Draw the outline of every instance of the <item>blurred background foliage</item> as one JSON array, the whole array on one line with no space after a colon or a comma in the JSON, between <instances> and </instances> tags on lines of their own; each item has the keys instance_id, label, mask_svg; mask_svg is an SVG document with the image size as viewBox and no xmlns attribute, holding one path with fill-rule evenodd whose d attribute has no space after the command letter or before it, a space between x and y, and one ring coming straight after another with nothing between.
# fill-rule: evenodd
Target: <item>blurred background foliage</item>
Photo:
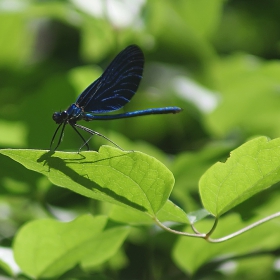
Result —
<instances>
[{"instance_id":1,"label":"blurred background foliage","mask_svg":"<svg viewBox=\"0 0 280 280\"><path fill-rule=\"evenodd\" d=\"M156 157L167 165L174 173L176 183L171 199L188 212L201 208L197 186L200 177L207 168L217 161L226 159L230 151L248 139L258 135L265 135L271 138L279 137L280 101L280 25L279 20L280 2L276 0L263 1L221 0L106 0L41 1L37 0L0 0L0 148L13 148L48 149L56 126L52 119L53 112L66 109L77 97L85 87L99 76L116 54L130 44L138 44L145 54L146 62L141 86L131 102L122 111L126 111L165 106L180 106L184 111L176 115L151 116L105 122L99 121L84 124L104 134L125 149L140 150ZM233 260L228 257L214 262L209 261L220 255L218 251L197 263L196 255L207 250L202 240L198 246L189 247L188 240L140 227L132 233L121 252L111 260L94 270L96 279L157 279L186 279L190 274L196 279L221 279L252 279L248 272L254 267L254 279L260 279L269 272L269 279L279 279L279 242L275 241L270 247L253 245L246 251L233 251L238 245L225 247L221 252L243 254ZM82 213L109 213L110 206L83 198L77 195L51 185L46 179L26 170L7 158L0 157L0 230L1 246L10 247L15 234L22 224L29 220L47 217L68 220ZM256 217L258 207L266 205L266 212L277 212L277 204L270 202L278 188L273 188L264 195L260 195L236 208L236 212L241 217L237 229L244 221ZM82 141L68 126L60 149L67 151L77 151ZM90 146L97 150L101 144L110 144L94 137ZM266 228L258 234L266 235ZM9 274L3 267L2 275ZM83 274L82 279L93 279Z\"/></svg>"}]
</instances>

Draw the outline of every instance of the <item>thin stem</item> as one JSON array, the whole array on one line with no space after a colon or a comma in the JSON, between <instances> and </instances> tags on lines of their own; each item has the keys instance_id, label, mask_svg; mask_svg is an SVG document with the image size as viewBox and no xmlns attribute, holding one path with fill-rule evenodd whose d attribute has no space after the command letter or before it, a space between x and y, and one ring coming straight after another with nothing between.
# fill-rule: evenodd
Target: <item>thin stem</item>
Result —
<instances>
[{"instance_id":1,"label":"thin stem","mask_svg":"<svg viewBox=\"0 0 280 280\"><path fill-rule=\"evenodd\" d=\"M209 237L214 231L217 226L218 222L218 218L216 216L215 221L210 231L206 234L205 235L205 239L208 239ZM191 224L192 229L195 233L200 234L202 234L195 228L194 224Z\"/></svg>"},{"instance_id":2,"label":"thin stem","mask_svg":"<svg viewBox=\"0 0 280 280\"><path fill-rule=\"evenodd\" d=\"M179 235L187 236L192 237L205 238L206 236L206 234L196 233L195 234L183 232L175 230L172 229L168 227L163 224L155 217L154 218L154 219L157 225L163 229L169 232Z\"/></svg>"},{"instance_id":3,"label":"thin stem","mask_svg":"<svg viewBox=\"0 0 280 280\"><path fill-rule=\"evenodd\" d=\"M191 224L192 229L196 234L200 234L200 232L195 228L194 224Z\"/></svg>"},{"instance_id":4,"label":"thin stem","mask_svg":"<svg viewBox=\"0 0 280 280\"><path fill-rule=\"evenodd\" d=\"M213 226L211 230L207 233L199 233L193 225L191 225L192 228L195 233L193 234L174 230L168 227L163 224L155 217L154 216L154 220L158 226L167 231L175 234L185 236L202 238L206 240L211 243L218 243L226 241L232 238L242 234L251 229L262 224L275 218L280 217L280 212L276 212L278 213L273 214L254 223L242 229L224 237L215 239L210 238L210 236L214 231L217 226L218 222L218 218L216 218Z\"/></svg>"},{"instance_id":5,"label":"thin stem","mask_svg":"<svg viewBox=\"0 0 280 280\"><path fill-rule=\"evenodd\" d=\"M217 243L225 241L237 236L251 229L264 223L280 216L280 212L278 212L276 213L271 215L252 224L242 229L224 237L216 239L213 239L209 237L208 238L209 234L207 234L206 240L212 243ZM209 232L212 233L212 230Z\"/></svg>"},{"instance_id":6,"label":"thin stem","mask_svg":"<svg viewBox=\"0 0 280 280\"><path fill-rule=\"evenodd\" d=\"M216 228L218 223L218 216L217 218L216 216L215 221L212 228L211 229L206 235L207 235L207 238L209 238Z\"/></svg>"}]
</instances>

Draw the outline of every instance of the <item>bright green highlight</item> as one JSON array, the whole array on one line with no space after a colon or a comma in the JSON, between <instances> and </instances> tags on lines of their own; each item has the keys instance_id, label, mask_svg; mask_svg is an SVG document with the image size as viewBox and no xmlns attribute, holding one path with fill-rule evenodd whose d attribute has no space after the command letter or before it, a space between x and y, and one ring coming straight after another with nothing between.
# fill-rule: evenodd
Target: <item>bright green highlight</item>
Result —
<instances>
[{"instance_id":1,"label":"bright green highlight","mask_svg":"<svg viewBox=\"0 0 280 280\"><path fill-rule=\"evenodd\" d=\"M161 209L168 199L174 184L174 178L171 172L160 162L154 158L140 152L128 151L124 151L108 146L102 146L98 153L93 151L80 153L54 152L39 150L14 150L8 149L0 151L2 154L6 155L25 166L27 168L47 176L52 183L58 186L64 187L69 189L84 196L124 206L128 206L141 211L146 212L153 216Z\"/></svg>"},{"instance_id":2,"label":"bright green highlight","mask_svg":"<svg viewBox=\"0 0 280 280\"><path fill-rule=\"evenodd\" d=\"M52 277L58 276L74 266L82 260L89 264L98 258L100 262L103 262L113 255L122 244L129 231L128 227L117 227L106 230L105 228L107 221L106 216L98 216L94 218L90 215L84 215L71 222L65 223L50 219L36 220L28 223L20 229L15 240L13 248L16 261L25 273L35 278Z\"/></svg>"},{"instance_id":3,"label":"bright green highlight","mask_svg":"<svg viewBox=\"0 0 280 280\"><path fill-rule=\"evenodd\" d=\"M201 178L199 184L199 190L204 207L215 216L219 216L259 192L280 181L280 138L270 141L265 137L259 137L244 144L232 152L228 160L224 163L218 162L208 169Z\"/></svg>"}]
</instances>

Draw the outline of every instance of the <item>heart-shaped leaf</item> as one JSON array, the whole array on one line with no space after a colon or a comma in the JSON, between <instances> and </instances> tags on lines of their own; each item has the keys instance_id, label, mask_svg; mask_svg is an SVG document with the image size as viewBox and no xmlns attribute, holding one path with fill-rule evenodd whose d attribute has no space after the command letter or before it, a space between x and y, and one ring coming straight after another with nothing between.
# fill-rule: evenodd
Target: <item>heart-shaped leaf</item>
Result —
<instances>
[{"instance_id":1,"label":"heart-shaped leaf","mask_svg":"<svg viewBox=\"0 0 280 280\"><path fill-rule=\"evenodd\" d=\"M215 216L219 216L257 193L280 181L280 138L270 141L265 137L259 137L246 143L233 151L225 163L217 163L207 170L201 178L199 184L200 195L204 206L207 210Z\"/></svg>"},{"instance_id":2,"label":"heart-shaped leaf","mask_svg":"<svg viewBox=\"0 0 280 280\"><path fill-rule=\"evenodd\" d=\"M113 147L106 146L102 146L98 152L91 151L78 154L66 152L53 152L41 150L20 150L4 149L0 151L4 155L8 156L23 165L27 168L43 174L48 177L51 182L56 185L67 188L82 195L96 199L124 206L129 206L141 211L146 212L153 216L161 209L168 199L174 184L174 178L172 173L160 162L154 158L140 152L128 151L122 151Z\"/></svg>"},{"instance_id":3,"label":"heart-shaped leaf","mask_svg":"<svg viewBox=\"0 0 280 280\"><path fill-rule=\"evenodd\" d=\"M113 255L121 245L129 231L128 227L121 226L104 230L107 223L107 217L103 216L98 216L94 218L89 215L84 215L71 222L65 223L50 219L36 220L28 223L21 228L17 235L13 246L15 258L22 271L36 279L46 277L57 277L69 269L85 260L91 261L99 258L99 263L103 262ZM106 238L110 237L109 242Z\"/></svg>"}]
</instances>

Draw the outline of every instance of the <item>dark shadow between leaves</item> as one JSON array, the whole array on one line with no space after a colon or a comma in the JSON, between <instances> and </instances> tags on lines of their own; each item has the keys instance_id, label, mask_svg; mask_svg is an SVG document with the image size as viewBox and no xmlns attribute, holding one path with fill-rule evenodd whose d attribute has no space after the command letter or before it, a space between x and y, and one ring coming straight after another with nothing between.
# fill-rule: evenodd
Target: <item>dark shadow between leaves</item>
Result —
<instances>
[{"instance_id":1,"label":"dark shadow between leaves","mask_svg":"<svg viewBox=\"0 0 280 280\"><path fill-rule=\"evenodd\" d=\"M58 157L52 157L55 153L52 151L48 151L39 158L36 162L43 162L49 166L49 169L53 169L58 170L63 173L67 176L73 181L92 191L95 189L103 193L108 196L113 198L117 201L124 204L143 212L147 212L146 208L138 204L133 202L109 189L100 186L94 182L87 178L79 174L72 169L67 166L67 162L75 163L79 163L75 161L80 161L86 158L84 155L78 154L82 158L72 159L66 161ZM102 161L124 156L125 155L119 155L94 161L90 162L83 162L83 164L90 164Z\"/></svg>"}]
</instances>

